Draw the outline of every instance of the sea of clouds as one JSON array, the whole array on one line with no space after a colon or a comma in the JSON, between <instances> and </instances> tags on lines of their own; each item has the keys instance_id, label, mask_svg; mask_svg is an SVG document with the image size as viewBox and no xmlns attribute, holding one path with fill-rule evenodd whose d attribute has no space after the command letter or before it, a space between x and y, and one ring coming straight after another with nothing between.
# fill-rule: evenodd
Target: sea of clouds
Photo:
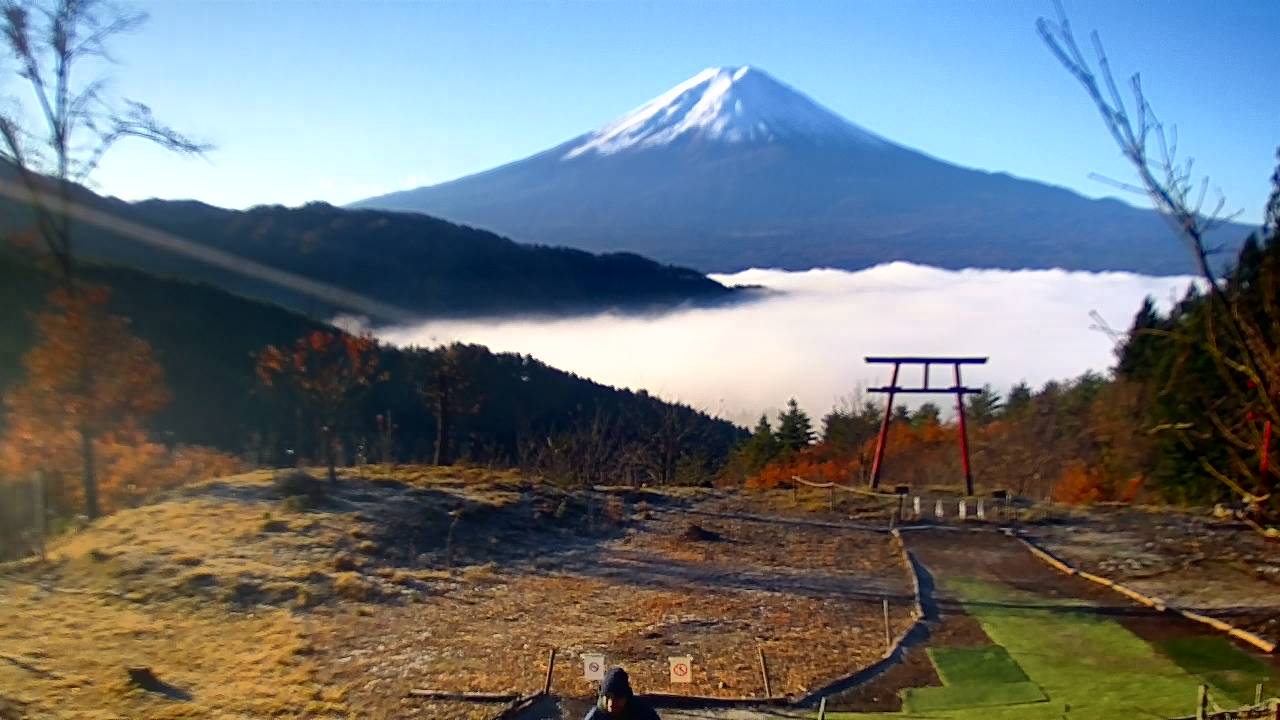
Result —
<instances>
[{"instance_id":1,"label":"sea of clouds","mask_svg":"<svg viewBox=\"0 0 1280 720\"><path fill-rule=\"evenodd\" d=\"M752 425L762 412L775 413L792 396L815 418L848 400L861 387L887 384L888 368L865 364L866 355L969 355L990 357L988 365L965 369L965 384L990 384L1003 394L1021 379L1038 386L1049 380L1072 378L1090 369L1105 373L1114 362L1113 343L1089 315L1093 310L1118 331L1126 330L1144 297L1151 295L1163 309L1185 292L1191 277L1152 277L1120 272L1091 273L1054 270L948 270L897 262L859 271L817 269L801 272L754 270L711 277L729 285L758 285L772 290L756 301L715 308L686 308L651 317L609 313L565 319L476 319L431 321L417 326L382 329L377 335L396 344L436 345L456 341L480 343L494 350L529 354L551 365L611 385L646 390L666 399L684 402L743 425ZM933 384L952 384L942 368L935 368ZM919 382L919 370L904 374L903 382ZM950 400L942 396L931 399L946 408Z\"/></svg>"}]
</instances>

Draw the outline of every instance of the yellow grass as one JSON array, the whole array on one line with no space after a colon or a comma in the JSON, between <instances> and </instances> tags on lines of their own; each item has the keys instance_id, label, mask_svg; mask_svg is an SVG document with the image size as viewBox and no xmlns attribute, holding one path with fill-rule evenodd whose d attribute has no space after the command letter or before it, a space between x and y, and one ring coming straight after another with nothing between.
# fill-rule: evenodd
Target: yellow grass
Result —
<instances>
[{"instance_id":1,"label":"yellow grass","mask_svg":"<svg viewBox=\"0 0 1280 720\"><path fill-rule=\"evenodd\" d=\"M344 502L293 511L272 492L270 472L254 472L187 488L97 522L85 531L51 542L49 562L0 565L0 710L15 703L32 717L115 718L398 717L406 710L439 719L492 717L495 706L405 701L407 687L438 685L444 689L529 690L541 686L546 648L557 644L565 654L556 674L557 688L574 695L591 692L572 667L579 652L601 650L634 668L636 680L651 690L665 690L665 651L697 655L695 690L724 696L759 693L755 648L760 643L770 655L775 689L796 693L864 664L879 654L878 603L716 585L720 573L746 567L781 573L788 567L821 578L850 571L859 576L885 563L899 583L904 579L884 537L838 538L813 527L780 528L699 519L730 540L721 544L688 544L678 538L682 521L649 528L669 516L657 494L639 511L634 491L620 491L606 503L594 500L595 528L607 526L606 508L622 523L646 523L639 535L580 536L588 503L559 489L535 485L513 473L480 469L369 466L343 476L398 481L429 492L431 526L411 529L444 537L454 522L446 509L465 506L453 542L460 569L386 560L381 512L366 502L360 512ZM554 555L512 561L503 547L553 547L568 535L593 544L586 569L559 568ZM145 665L187 700L130 686L125 669ZM666 567L685 566L695 580L660 577ZM699 502L707 493L691 490L668 493L682 502ZM503 528L524 528L533 535L497 539ZM565 518L550 518L549 511L563 504L572 508ZM636 587L624 575L652 573ZM601 552L613 565L592 566ZM894 616L895 631L909 620Z\"/></svg>"}]
</instances>

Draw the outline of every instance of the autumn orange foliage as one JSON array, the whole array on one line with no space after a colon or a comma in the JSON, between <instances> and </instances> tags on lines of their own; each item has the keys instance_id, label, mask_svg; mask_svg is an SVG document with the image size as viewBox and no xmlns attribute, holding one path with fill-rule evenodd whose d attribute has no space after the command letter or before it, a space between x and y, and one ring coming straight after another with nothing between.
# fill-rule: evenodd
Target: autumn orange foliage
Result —
<instances>
[{"instance_id":1,"label":"autumn orange foliage","mask_svg":"<svg viewBox=\"0 0 1280 720\"><path fill-rule=\"evenodd\" d=\"M1101 500L1105 498L1105 491L1100 475L1080 462L1075 462L1068 465L1057 482L1053 486L1051 495L1054 501L1069 504L1087 504Z\"/></svg>"},{"instance_id":2,"label":"autumn orange foliage","mask_svg":"<svg viewBox=\"0 0 1280 720\"><path fill-rule=\"evenodd\" d=\"M297 339L291 347L268 346L257 356L256 372L261 384L294 395L294 400L306 408L321 435L330 480L336 480L336 441L337 425L344 421L348 408L358 393L371 385L379 376L378 369L380 361L377 341L370 335L354 335L338 332L314 331Z\"/></svg>"},{"instance_id":3,"label":"autumn orange foliage","mask_svg":"<svg viewBox=\"0 0 1280 720\"><path fill-rule=\"evenodd\" d=\"M153 356L149 344L131 333L126 319L107 312L108 289L89 285L74 292L59 288L49 295L47 309L35 318L37 343L24 357L26 380L6 397L6 444L15 444L36 463L48 462L44 456L55 452L71 437L78 448L86 514L93 519L101 513L97 490L95 453L97 440L109 434L134 432L145 418L159 410L169 399L160 366Z\"/></svg>"},{"instance_id":4,"label":"autumn orange foliage","mask_svg":"<svg viewBox=\"0 0 1280 720\"><path fill-rule=\"evenodd\" d=\"M1144 479L1141 475L1133 477L1122 483L1109 483L1099 470L1086 466L1082 461L1069 464L1053 487L1051 495L1054 501L1066 504L1086 504L1103 501L1134 502L1142 488Z\"/></svg>"},{"instance_id":5,"label":"autumn orange foliage","mask_svg":"<svg viewBox=\"0 0 1280 720\"><path fill-rule=\"evenodd\" d=\"M23 358L27 381L9 394L5 401L13 424L43 428L68 428L94 436L125 426L130 426L158 411L170 398L164 384L162 368L154 358L149 344L131 333L126 319L106 312L107 288L91 287L72 295L60 289L49 296L49 309L35 317L35 326L38 342Z\"/></svg>"},{"instance_id":6,"label":"autumn orange foliage","mask_svg":"<svg viewBox=\"0 0 1280 720\"><path fill-rule=\"evenodd\" d=\"M746 486L754 488L768 488L788 485L794 476L813 482L859 483L865 479L874 455L877 439L873 437L856 449L839 449L820 443L795 453L785 454L766 465L761 471L747 479ZM904 475L909 464L940 448L952 448L956 442L956 427L930 422L916 427L903 422L890 426L885 462L899 468Z\"/></svg>"},{"instance_id":7,"label":"autumn orange foliage","mask_svg":"<svg viewBox=\"0 0 1280 720\"><path fill-rule=\"evenodd\" d=\"M25 481L36 471L45 478L50 509L59 514L71 514L83 507L89 516L133 504L146 494L210 474L235 471L240 464L233 458L205 448L170 449L148 441L141 425L169 400L161 367L153 356L149 344L131 333L127 319L106 312L107 289L86 286L73 295L61 289L49 295L48 308L34 319L38 343L24 356L25 381L6 396L5 434L0 440L0 476Z\"/></svg>"},{"instance_id":8,"label":"autumn orange foliage","mask_svg":"<svg viewBox=\"0 0 1280 720\"><path fill-rule=\"evenodd\" d=\"M760 472L748 478L745 485L750 488L764 489L789 485L792 481L792 477L799 477L811 482L829 482L848 483L857 475L859 464L855 461L833 457L826 446L818 445L798 452L786 454L765 466Z\"/></svg>"}]
</instances>

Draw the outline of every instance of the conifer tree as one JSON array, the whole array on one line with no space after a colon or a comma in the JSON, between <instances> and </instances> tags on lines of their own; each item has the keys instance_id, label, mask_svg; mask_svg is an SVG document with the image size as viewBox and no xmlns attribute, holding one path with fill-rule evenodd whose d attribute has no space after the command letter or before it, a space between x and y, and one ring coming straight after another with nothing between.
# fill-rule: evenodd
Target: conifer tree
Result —
<instances>
[{"instance_id":1,"label":"conifer tree","mask_svg":"<svg viewBox=\"0 0 1280 720\"><path fill-rule=\"evenodd\" d=\"M775 436L781 448L794 451L804 448L813 442L816 438L810 419L806 413L799 408L795 397L788 400L787 409L779 414L778 418L779 426Z\"/></svg>"}]
</instances>

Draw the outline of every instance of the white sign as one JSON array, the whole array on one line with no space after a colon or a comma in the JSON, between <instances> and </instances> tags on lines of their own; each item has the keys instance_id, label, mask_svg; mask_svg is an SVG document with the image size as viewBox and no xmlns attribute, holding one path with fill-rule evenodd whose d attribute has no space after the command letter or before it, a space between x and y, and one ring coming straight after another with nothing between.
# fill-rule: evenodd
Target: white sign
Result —
<instances>
[{"instance_id":1,"label":"white sign","mask_svg":"<svg viewBox=\"0 0 1280 720\"><path fill-rule=\"evenodd\" d=\"M692 683L692 656L682 656L680 657L669 657L670 677L670 683Z\"/></svg>"},{"instance_id":2,"label":"white sign","mask_svg":"<svg viewBox=\"0 0 1280 720\"><path fill-rule=\"evenodd\" d=\"M584 679L595 681L603 681L605 672L605 656L601 654L583 654L583 665Z\"/></svg>"}]
</instances>

